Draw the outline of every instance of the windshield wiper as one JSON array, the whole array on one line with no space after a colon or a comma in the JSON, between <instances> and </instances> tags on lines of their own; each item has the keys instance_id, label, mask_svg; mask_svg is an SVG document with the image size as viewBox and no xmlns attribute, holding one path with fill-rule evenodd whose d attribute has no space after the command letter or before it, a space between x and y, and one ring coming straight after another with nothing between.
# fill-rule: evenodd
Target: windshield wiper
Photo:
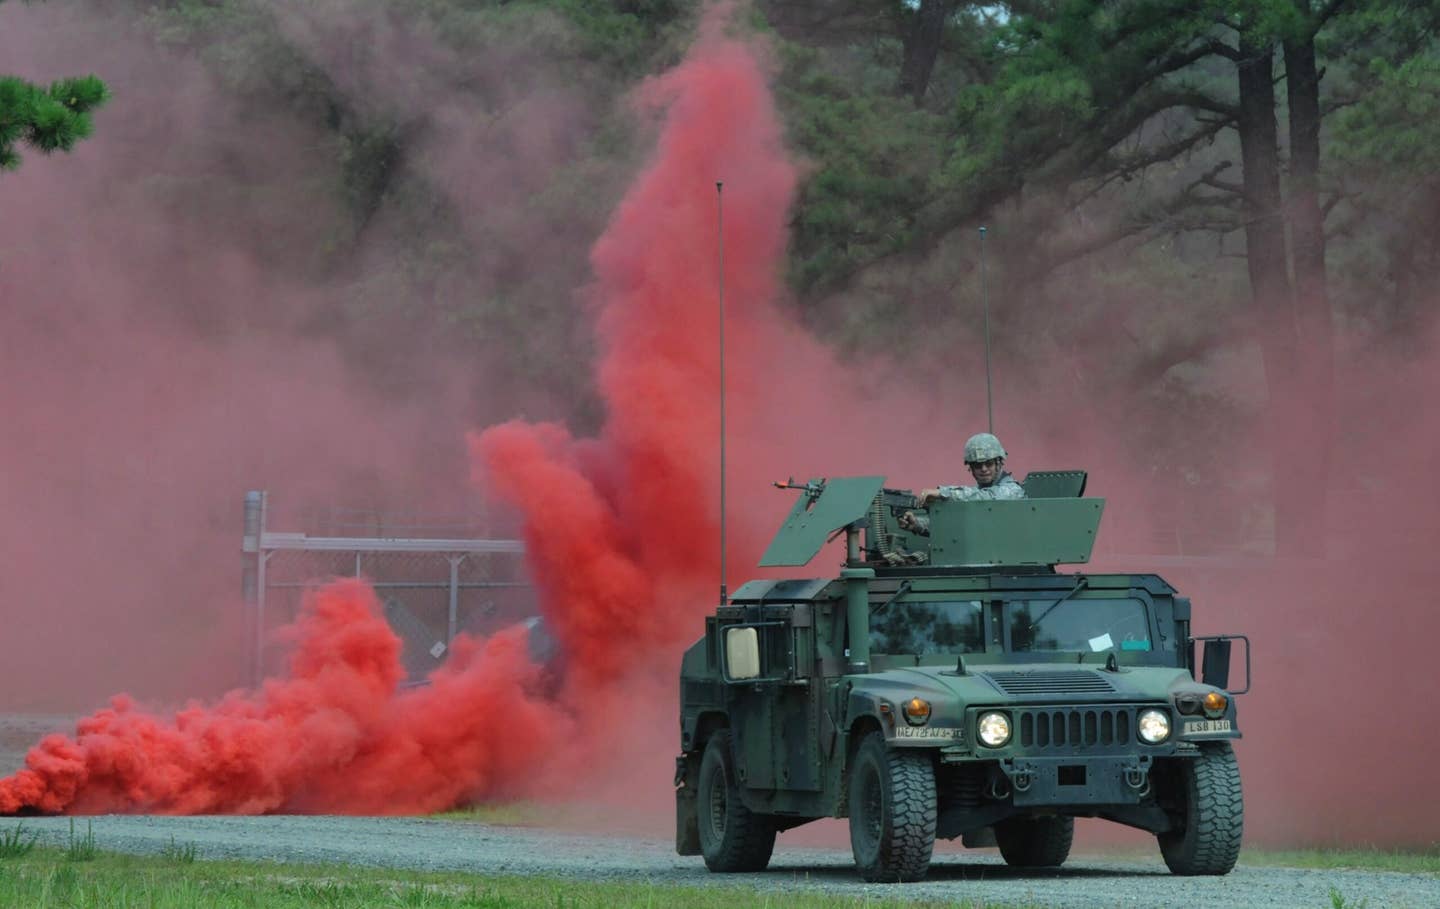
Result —
<instances>
[{"instance_id":1,"label":"windshield wiper","mask_svg":"<svg viewBox=\"0 0 1440 909\"><path fill-rule=\"evenodd\" d=\"M874 610L875 613L882 612L895 602L902 596L911 589L912 583L909 579L903 581L893 595L881 605Z\"/></svg>"},{"instance_id":2,"label":"windshield wiper","mask_svg":"<svg viewBox=\"0 0 1440 909\"><path fill-rule=\"evenodd\" d=\"M1077 593L1088 585L1088 578L1081 576L1078 579L1074 587L1051 605L1038 617L1029 625L1029 630L1033 630L1052 612L1061 605L1069 600Z\"/></svg>"}]
</instances>

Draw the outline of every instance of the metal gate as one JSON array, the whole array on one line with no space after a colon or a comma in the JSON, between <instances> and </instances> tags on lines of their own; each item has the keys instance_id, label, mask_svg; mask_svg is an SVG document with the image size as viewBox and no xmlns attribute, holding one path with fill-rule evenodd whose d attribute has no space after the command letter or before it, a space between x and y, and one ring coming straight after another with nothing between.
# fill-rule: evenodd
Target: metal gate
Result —
<instances>
[{"instance_id":1,"label":"metal gate","mask_svg":"<svg viewBox=\"0 0 1440 909\"><path fill-rule=\"evenodd\" d=\"M533 593L523 573L523 544L517 540L337 535L312 536L298 532L276 532L267 527L268 493L250 490L245 497L242 591L246 608L247 665L256 684L279 667L266 645L270 632L295 618L305 592L331 579L344 576L367 577L384 606L387 619L403 641L402 660L410 680L419 680L443 661L455 636L462 632L485 634L535 615Z\"/></svg>"}]
</instances>

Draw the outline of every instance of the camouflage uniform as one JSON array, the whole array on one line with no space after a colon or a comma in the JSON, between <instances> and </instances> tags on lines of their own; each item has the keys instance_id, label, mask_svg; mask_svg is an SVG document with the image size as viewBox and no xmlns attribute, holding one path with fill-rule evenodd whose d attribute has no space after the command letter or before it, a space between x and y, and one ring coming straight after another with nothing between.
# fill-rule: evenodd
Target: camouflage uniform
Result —
<instances>
[{"instance_id":1,"label":"camouflage uniform","mask_svg":"<svg viewBox=\"0 0 1440 909\"><path fill-rule=\"evenodd\" d=\"M1010 472L1004 471L994 483L987 487L979 487L959 485L938 487L940 496L948 500L966 501L985 500L1001 500L1025 498L1025 490L1013 477Z\"/></svg>"},{"instance_id":2,"label":"camouflage uniform","mask_svg":"<svg viewBox=\"0 0 1440 909\"><path fill-rule=\"evenodd\" d=\"M1007 470L992 485L985 487L966 486L960 485L938 487L940 498L953 501L1009 500L1026 498L1024 489ZM929 536L929 516L916 514L913 518L921 536Z\"/></svg>"},{"instance_id":3,"label":"camouflage uniform","mask_svg":"<svg viewBox=\"0 0 1440 909\"><path fill-rule=\"evenodd\" d=\"M939 497L955 501L1006 500L1025 498L1025 491L1008 471L1004 471L994 482L987 486L942 485L938 487ZM998 438L988 433L981 433L973 436L965 443L964 456L966 463L973 463L1008 457ZM929 535L929 516L913 515L920 534Z\"/></svg>"}]
</instances>

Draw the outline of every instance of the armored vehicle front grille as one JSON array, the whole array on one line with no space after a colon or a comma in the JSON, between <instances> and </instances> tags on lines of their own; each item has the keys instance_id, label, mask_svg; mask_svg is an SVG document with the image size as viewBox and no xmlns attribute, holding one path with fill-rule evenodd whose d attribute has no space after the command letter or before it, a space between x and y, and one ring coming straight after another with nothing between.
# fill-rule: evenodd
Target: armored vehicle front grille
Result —
<instances>
[{"instance_id":1,"label":"armored vehicle front grille","mask_svg":"<svg viewBox=\"0 0 1440 909\"><path fill-rule=\"evenodd\" d=\"M1017 740L1022 747L1035 749L1056 748L1068 749L1126 744L1133 740L1132 719L1133 707L1077 707L1024 709L1016 711L1018 729Z\"/></svg>"},{"instance_id":2,"label":"armored vehicle front grille","mask_svg":"<svg viewBox=\"0 0 1440 909\"><path fill-rule=\"evenodd\" d=\"M1041 695L1098 692L1114 692L1114 687L1107 678L1095 671L1080 670L1076 671L1001 672L987 672L988 677L1006 694L1019 695Z\"/></svg>"}]
</instances>

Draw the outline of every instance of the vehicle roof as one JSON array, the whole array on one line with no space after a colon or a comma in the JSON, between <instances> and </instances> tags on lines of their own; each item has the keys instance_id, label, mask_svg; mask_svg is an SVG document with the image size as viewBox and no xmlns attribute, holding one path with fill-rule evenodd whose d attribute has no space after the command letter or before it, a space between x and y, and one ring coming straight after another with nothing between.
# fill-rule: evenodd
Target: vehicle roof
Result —
<instances>
[{"instance_id":1,"label":"vehicle roof","mask_svg":"<svg viewBox=\"0 0 1440 909\"><path fill-rule=\"evenodd\" d=\"M1070 590L1082 576L1091 590L1121 590L1133 588L1142 589L1152 595L1173 595L1177 590L1156 574L1098 574L997 571L985 569L941 569L921 568L879 569L869 587L875 592L893 592L906 580L944 581L951 578L959 581L955 587L968 590ZM739 587L731 597L731 604L787 603L837 599L843 592L841 581L831 578L752 580ZM932 589L945 589L944 583L924 585Z\"/></svg>"}]
</instances>

